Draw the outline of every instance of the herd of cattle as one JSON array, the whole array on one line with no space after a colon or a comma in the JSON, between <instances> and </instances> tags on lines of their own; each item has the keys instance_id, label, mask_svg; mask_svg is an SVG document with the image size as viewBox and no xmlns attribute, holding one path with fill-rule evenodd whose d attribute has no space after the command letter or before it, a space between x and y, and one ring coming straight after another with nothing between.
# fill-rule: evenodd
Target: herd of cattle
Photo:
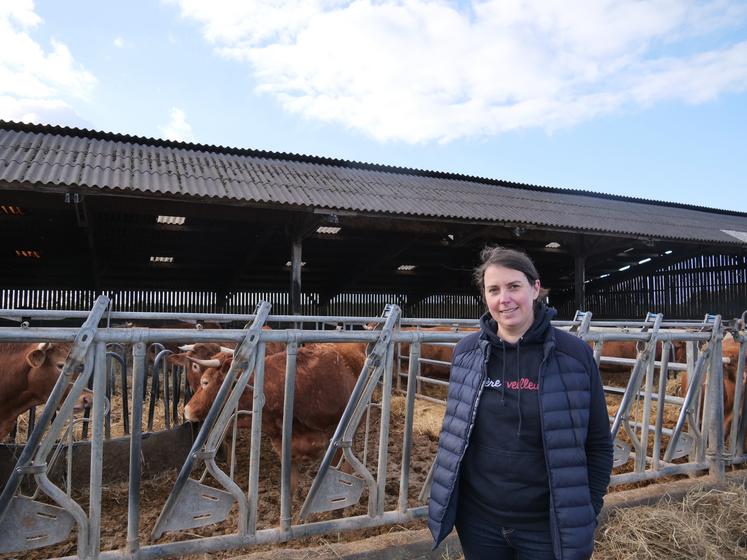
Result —
<instances>
[{"instance_id":1,"label":"herd of cattle","mask_svg":"<svg viewBox=\"0 0 747 560\"><path fill-rule=\"evenodd\" d=\"M366 359L366 343L318 343L299 346L296 358L296 380L291 452L293 462L317 459L325 450L351 394ZM71 345L63 343L41 343L27 344L0 343L0 441L6 440L19 416L28 409L45 402L60 374ZM182 347L168 358L169 362L183 366L193 395L183 410L185 419L191 422L198 422L204 419L232 363L234 349L229 345L224 346L213 343L197 343ZM268 343L266 347L263 420L261 426L279 455L281 448L283 405L287 352L284 344ZM736 390L739 344L728 334L723 341L724 373L724 404L725 434L729 433ZM443 379L448 378L448 368L437 362L451 362L452 348L446 345L423 344L421 350L421 375ZM636 359L637 350L635 341L611 341L604 344L602 355ZM253 396L249 386L240 398L239 410L251 410ZM90 407L93 400L87 391L76 402L77 408ZM621 365L601 363L602 373L619 373ZM677 347L676 362L684 362L684 345ZM403 343L399 353L406 358L409 354L409 347ZM686 373L682 372L681 387L687 388ZM449 327L434 327L439 330L453 330ZM628 373L631 366L622 366ZM240 426L249 420L239 420Z\"/></svg>"}]
</instances>

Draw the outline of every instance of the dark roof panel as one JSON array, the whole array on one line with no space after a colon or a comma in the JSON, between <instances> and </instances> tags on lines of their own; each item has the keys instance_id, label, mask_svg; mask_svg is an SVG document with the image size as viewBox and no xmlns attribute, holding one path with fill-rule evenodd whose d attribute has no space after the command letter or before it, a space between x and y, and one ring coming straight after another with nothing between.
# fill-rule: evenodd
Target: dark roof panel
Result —
<instances>
[{"instance_id":1,"label":"dark roof panel","mask_svg":"<svg viewBox=\"0 0 747 560\"><path fill-rule=\"evenodd\" d=\"M489 222L514 222L573 230L618 233L650 237L744 244L740 239L723 231L747 232L747 214L587 192L518 184L458 175L403 169L305 156L187 144L58 127L0 122L0 180L10 185L35 185L72 186L138 192L177 197L200 197L280 205L303 206L368 213Z\"/></svg>"}]
</instances>

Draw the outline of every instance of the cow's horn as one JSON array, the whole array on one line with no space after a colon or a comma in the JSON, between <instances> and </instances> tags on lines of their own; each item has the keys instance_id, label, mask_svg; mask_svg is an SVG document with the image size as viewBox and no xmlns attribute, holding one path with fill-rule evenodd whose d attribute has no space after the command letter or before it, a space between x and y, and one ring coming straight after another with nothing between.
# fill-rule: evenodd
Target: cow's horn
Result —
<instances>
[{"instance_id":1,"label":"cow's horn","mask_svg":"<svg viewBox=\"0 0 747 560\"><path fill-rule=\"evenodd\" d=\"M43 343L39 343L38 347L36 348L40 351L45 351L49 348L51 344L48 342L41 342Z\"/></svg>"},{"instance_id":2,"label":"cow's horn","mask_svg":"<svg viewBox=\"0 0 747 560\"><path fill-rule=\"evenodd\" d=\"M216 368L221 366L221 362L218 358L210 359L199 359L191 357L188 357L188 359L197 364L203 367L212 367Z\"/></svg>"},{"instance_id":3,"label":"cow's horn","mask_svg":"<svg viewBox=\"0 0 747 560\"><path fill-rule=\"evenodd\" d=\"M222 346L220 346L221 353L222 352L227 353L233 355L235 351L234 349Z\"/></svg>"},{"instance_id":4,"label":"cow's horn","mask_svg":"<svg viewBox=\"0 0 747 560\"><path fill-rule=\"evenodd\" d=\"M186 345L178 346L178 349L183 352L191 351L194 350L195 344L188 344L190 345Z\"/></svg>"}]
</instances>

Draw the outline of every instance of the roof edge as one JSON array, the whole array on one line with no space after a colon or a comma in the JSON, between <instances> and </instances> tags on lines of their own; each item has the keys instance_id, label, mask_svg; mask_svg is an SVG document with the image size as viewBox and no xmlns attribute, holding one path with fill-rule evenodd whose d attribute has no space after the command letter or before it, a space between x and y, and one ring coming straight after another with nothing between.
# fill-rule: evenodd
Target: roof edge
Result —
<instances>
[{"instance_id":1,"label":"roof edge","mask_svg":"<svg viewBox=\"0 0 747 560\"><path fill-rule=\"evenodd\" d=\"M0 119L0 129L27 132L53 134L155 146L234 155L242 155L275 160L283 160L390 173L456 180L542 192L547 192L585 196L596 198L702 211L740 217L747 217L747 213L730 210L680 203L655 200L569 188L554 187L502 180L450 172L445 172L332 158L321 156L269 151L249 148L240 148L162 139L57 125L28 123L4 120Z\"/></svg>"}]
</instances>

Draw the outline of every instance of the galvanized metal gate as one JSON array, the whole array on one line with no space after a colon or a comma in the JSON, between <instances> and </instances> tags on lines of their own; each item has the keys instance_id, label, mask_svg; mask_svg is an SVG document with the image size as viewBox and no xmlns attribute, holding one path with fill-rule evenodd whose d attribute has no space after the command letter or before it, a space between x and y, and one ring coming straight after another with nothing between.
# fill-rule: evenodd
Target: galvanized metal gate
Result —
<instances>
[{"instance_id":1,"label":"galvanized metal gate","mask_svg":"<svg viewBox=\"0 0 747 560\"><path fill-rule=\"evenodd\" d=\"M239 319L252 321L243 330L187 330L99 328L109 301L101 296L80 329L19 327L0 329L0 341L73 341L73 349L45 408L0 495L0 552L20 552L64 541L77 529L77 556L84 558L155 558L238 548L254 544L278 543L305 536L399 523L425 517L429 478L419 490L419 499L408 498L412 428L417 398L431 399L427 386L444 382L419 375L421 363L434 362L420 353L425 344L454 345L467 332L400 331L399 325L417 322L401 320L398 306L387 306L380 317L304 317L303 321L340 323L342 330L261 329L267 321L291 321L299 317L269 316L270 304L261 303L254 314ZM598 363L617 362L632 368L626 388L607 387L608 393L620 396L620 405L610 424L616 442L615 465L631 465L630 472L614 475L612 485L657 478L676 473L708 472L721 476L725 465L744 462L745 409L743 376L738 376L731 432L724 438L721 341L727 330L739 344L738 371L743 371L747 346L744 323L725 326L717 315L700 322L666 323L661 315L650 314L641 322L594 322L590 313L578 313L573 321L553 323L592 343ZM146 352L148 343L184 341L236 341L235 359L150 534L150 542L142 542L137 532L143 517L140 503L142 423L146 381ZM290 490L291 441L297 348L304 343L329 342L368 342L367 357L351 397L301 508L293 512ZM101 551L102 450L105 434L107 364L112 361L106 345L131 347L133 369L132 378L127 542L117 550ZM280 513L276 528L257 528L260 468L265 346L271 342L285 343L287 354L281 466ZM74 501L70 489L55 486L48 478L49 457L71 421L73 403L92 377L94 390L88 505ZM239 485L231 456L226 473L215 461L226 430L235 419L239 400L246 386L253 389L250 461L246 491ZM407 394L396 509L387 511L385 502L391 401L398 390ZM228 534L163 543L164 533L186 536L193 527L224 524L232 508L238 508L237 531ZM378 413L378 455L374 462L367 457L368 449L355 449L355 431L369 429L372 408ZM630 340L638 342L637 357L631 361L602 356L602 344L611 340ZM685 398L665 394L667 373L687 369L691 382ZM367 514L328 520L314 520L316 514L356 505L367 494ZM675 427L665 428L660 406L651 414L655 401L680 408ZM678 364L669 359L669 348L676 343L687 345L687 363ZM401 343L409 344L409 359L403 372L396 351ZM379 330L350 330L346 325L379 323ZM236 316L199 315L204 320L237 320ZM663 349L661 361L656 359L657 344ZM218 485L204 484L208 474ZM472 321L443 322L475 325ZM18 312L0 311L2 317Z\"/></svg>"}]
</instances>

